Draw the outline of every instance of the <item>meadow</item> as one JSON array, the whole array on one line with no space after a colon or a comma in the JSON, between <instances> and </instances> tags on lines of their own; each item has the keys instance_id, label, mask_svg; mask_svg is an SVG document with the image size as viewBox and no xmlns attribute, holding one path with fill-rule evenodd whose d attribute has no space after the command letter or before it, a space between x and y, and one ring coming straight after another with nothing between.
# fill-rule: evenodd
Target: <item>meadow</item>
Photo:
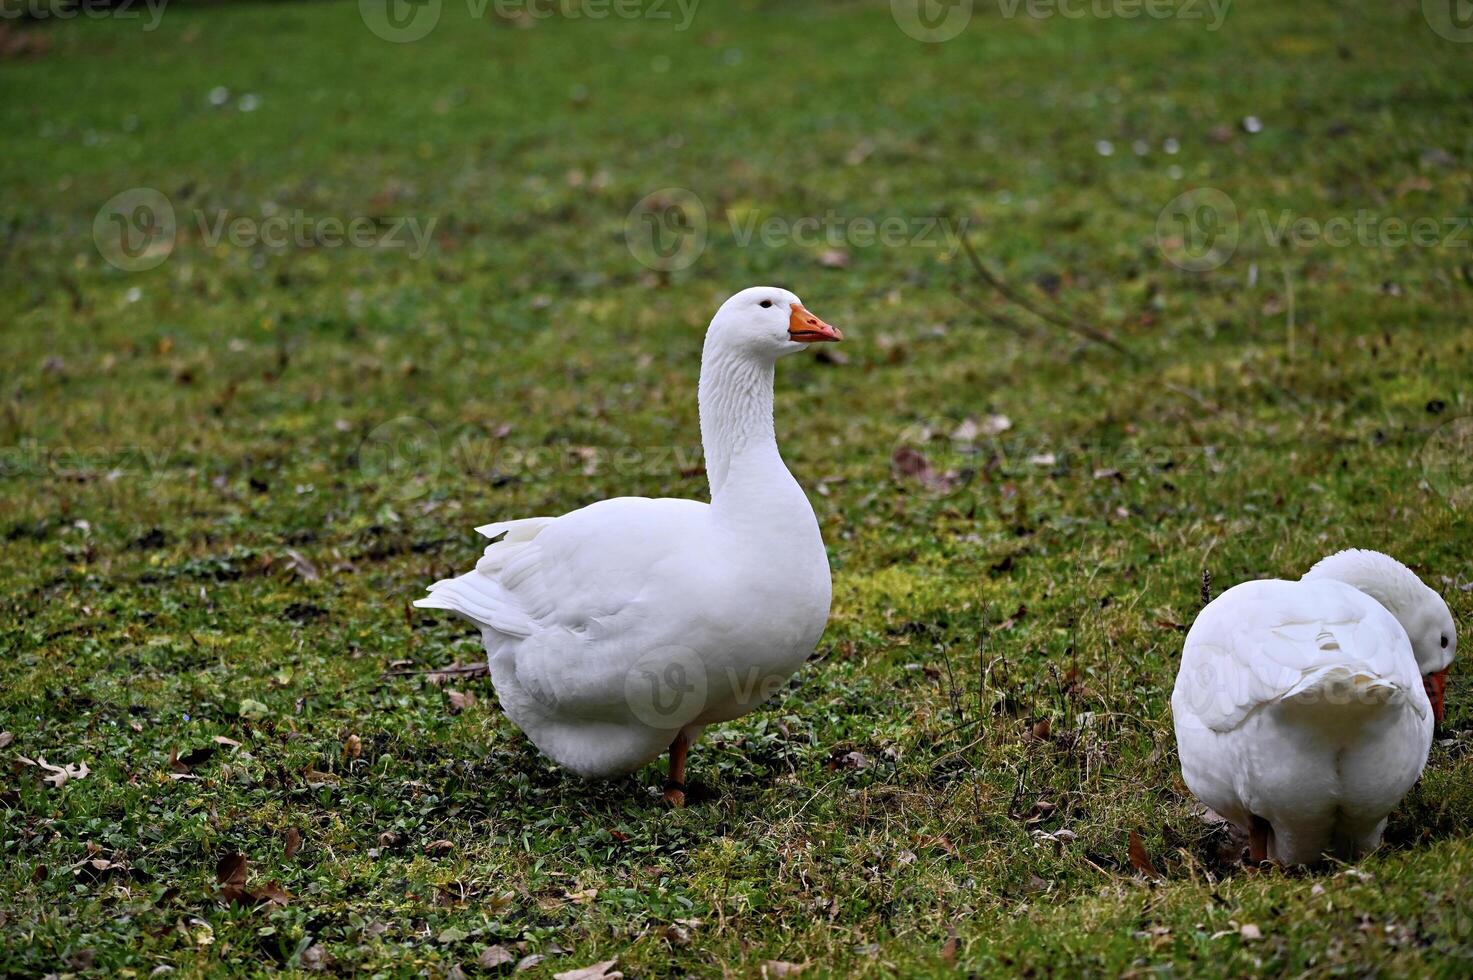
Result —
<instances>
[{"instance_id":1,"label":"meadow","mask_svg":"<svg viewBox=\"0 0 1473 980\"><path fill-rule=\"evenodd\" d=\"M1395 554L1444 594L1464 630L1473 610L1473 56L1473 38L1437 3L960 3L966 22L917 18L878 0L421 5L412 19L337 1L174 5L0 24L0 123L7 155L0 233L0 975L302 974L547 976L610 961L627 976L1466 975L1473 969L1473 690L1459 661L1426 776L1395 814L1384 848L1357 864L1297 873L1239 867L1235 839L1196 804L1179 777L1168 701L1184 633L1210 589L1264 576L1297 577L1322 555L1353 545ZM695 396L702 330L727 294L760 282L789 287L848 339L779 364L776 427L786 460L814 503L831 556L834 611L815 657L763 710L709 732L691 756L691 805L672 811L659 799L663 763L609 784L587 784L554 768L500 712L467 624L408 606L429 582L472 565L488 521L562 512L611 495L704 496Z\"/></svg>"}]
</instances>

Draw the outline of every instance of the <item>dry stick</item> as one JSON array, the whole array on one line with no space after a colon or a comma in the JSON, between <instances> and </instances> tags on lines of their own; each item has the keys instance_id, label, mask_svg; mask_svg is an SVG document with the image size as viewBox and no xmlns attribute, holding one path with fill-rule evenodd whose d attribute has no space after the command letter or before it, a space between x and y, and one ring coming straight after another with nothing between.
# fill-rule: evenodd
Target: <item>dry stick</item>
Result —
<instances>
[{"instance_id":1,"label":"dry stick","mask_svg":"<svg viewBox=\"0 0 1473 980\"><path fill-rule=\"evenodd\" d=\"M1036 331L1029 328L1015 319L1004 314L986 309L980 302L963 292L956 292L957 297L976 314L1012 332L1025 339L1031 339L1036 335Z\"/></svg>"},{"instance_id":2,"label":"dry stick","mask_svg":"<svg viewBox=\"0 0 1473 980\"><path fill-rule=\"evenodd\" d=\"M1108 333L1081 321L1042 309L987 269L980 259L966 236L961 236L961 244L977 274L1005 298L1050 324L1074 332L1094 341L1105 345L1134 360L1134 354Z\"/></svg>"},{"instance_id":3,"label":"dry stick","mask_svg":"<svg viewBox=\"0 0 1473 980\"><path fill-rule=\"evenodd\" d=\"M452 666L437 668L384 671L381 676L404 676L426 674L466 674L489 673L489 665L468 665L466 666Z\"/></svg>"}]
</instances>

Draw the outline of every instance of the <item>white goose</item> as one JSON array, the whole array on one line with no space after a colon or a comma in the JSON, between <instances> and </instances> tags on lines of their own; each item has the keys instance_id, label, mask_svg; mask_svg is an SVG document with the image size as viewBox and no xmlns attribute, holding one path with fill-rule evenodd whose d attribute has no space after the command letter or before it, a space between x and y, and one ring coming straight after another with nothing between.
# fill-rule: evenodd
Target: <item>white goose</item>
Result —
<instances>
[{"instance_id":1,"label":"white goose","mask_svg":"<svg viewBox=\"0 0 1473 980\"><path fill-rule=\"evenodd\" d=\"M670 750L666 800L683 805L686 751L706 726L739 717L760 705L811 655L827 621L831 598L830 570L815 514L778 452L772 417L775 361L816 342L841 341L842 333L807 311L795 294L778 288L758 287L741 291L721 305L706 333L699 384L699 415L712 502L624 497L605 500L564 515L488 524L476 530L493 541L472 572L437 582L416 605L457 611L480 628L496 693L505 712L548 757L586 778L628 774Z\"/></svg>"},{"instance_id":2,"label":"white goose","mask_svg":"<svg viewBox=\"0 0 1473 980\"><path fill-rule=\"evenodd\" d=\"M1227 591L1204 609L1188 634L1171 704L1185 783L1198 798L1249 836L1251 859L1308 865L1328 855L1350 860L1379 845L1388 815L1420 776L1427 759L1436 719L1442 719L1445 678L1456 649L1455 625L1445 601L1400 562L1376 552L1349 549L1322 560L1299 581L1268 580L1245 583Z\"/></svg>"}]
</instances>

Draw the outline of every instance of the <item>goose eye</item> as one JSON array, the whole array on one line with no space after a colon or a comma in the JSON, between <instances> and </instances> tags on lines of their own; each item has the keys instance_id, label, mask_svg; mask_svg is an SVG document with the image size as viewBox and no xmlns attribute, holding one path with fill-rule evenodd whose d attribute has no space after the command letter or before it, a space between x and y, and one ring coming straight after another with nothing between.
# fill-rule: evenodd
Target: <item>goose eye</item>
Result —
<instances>
[{"instance_id":1,"label":"goose eye","mask_svg":"<svg viewBox=\"0 0 1473 980\"><path fill-rule=\"evenodd\" d=\"M770 308L774 305L772 300L762 300L759 305L763 308Z\"/></svg>"},{"instance_id":2,"label":"goose eye","mask_svg":"<svg viewBox=\"0 0 1473 980\"><path fill-rule=\"evenodd\" d=\"M1441 646L1444 650L1448 647L1449 643L1449 638L1444 634L1441 638Z\"/></svg>"}]
</instances>

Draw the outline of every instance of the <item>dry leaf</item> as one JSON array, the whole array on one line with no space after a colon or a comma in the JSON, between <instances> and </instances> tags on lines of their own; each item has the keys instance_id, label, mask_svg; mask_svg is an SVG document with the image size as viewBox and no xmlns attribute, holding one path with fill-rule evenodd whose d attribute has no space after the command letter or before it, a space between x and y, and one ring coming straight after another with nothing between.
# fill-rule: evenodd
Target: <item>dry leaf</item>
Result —
<instances>
[{"instance_id":1,"label":"dry leaf","mask_svg":"<svg viewBox=\"0 0 1473 980\"><path fill-rule=\"evenodd\" d=\"M454 850L455 845L449 839L441 839L425 844L424 851L427 855L434 856L447 854Z\"/></svg>"},{"instance_id":2,"label":"dry leaf","mask_svg":"<svg viewBox=\"0 0 1473 980\"><path fill-rule=\"evenodd\" d=\"M302 840L300 832L295 826L288 828L285 833L284 856L287 858L293 858L299 851L301 846Z\"/></svg>"},{"instance_id":3,"label":"dry leaf","mask_svg":"<svg viewBox=\"0 0 1473 980\"><path fill-rule=\"evenodd\" d=\"M191 773L195 767L209 760L217 750L214 746L205 746L188 751L183 757L179 755L177 749L171 749L170 758L170 768L176 773Z\"/></svg>"},{"instance_id":4,"label":"dry leaf","mask_svg":"<svg viewBox=\"0 0 1473 980\"><path fill-rule=\"evenodd\" d=\"M284 906L290 903L292 895L276 882L268 882L252 890L248 893L254 901Z\"/></svg>"},{"instance_id":5,"label":"dry leaf","mask_svg":"<svg viewBox=\"0 0 1473 980\"><path fill-rule=\"evenodd\" d=\"M39 756L33 760L24 756L17 756L18 760L23 763L41 769L47 773L42 779L58 789L69 780L86 778L90 771L85 762L60 766L53 765L46 760L44 756Z\"/></svg>"},{"instance_id":6,"label":"dry leaf","mask_svg":"<svg viewBox=\"0 0 1473 980\"><path fill-rule=\"evenodd\" d=\"M472 693L455 691L457 690L447 688L446 693L452 708L452 713L460 711L472 706L476 703L476 696Z\"/></svg>"},{"instance_id":7,"label":"dry leaf","mask_svg":"<svg viewBox=\"0 0 1473 980\"><path fill-rule=\"evenodd\" d=\"M493 945L484 949L480 954L477 960L477 965L483 969L491 970L513 962L515 958L513 954L502 945Z\"/></svg>"},{"instance_id":8,"label":"dry leaf","mask_svg":"<svg viewBox=\"0 0 1473 980\"><path fill-rule=\"evenodd\" d=\"M1146 877L1160 880L1161 876L1154 866L1137 832L1133 828L1129 833L1128 851L1130 864L1139 872Z\"/></svg>"},{"instance_id":9,"label":"dry leaf","mask_svg":"<svg viewBox=\"0 0 1473 980\"><path fill-rule=\"evenodd\" d=\"M217 883L223 886L232 886L243 887L247 879L248 869L248 858L243 854L238 852L225 855L217 863L216 871Z\"/></svg>"},{"instance_id":10,"label":"dry leaf","mask_svg":"<svg viewBox=\"0 0 1473 980\"><path fill-rule=\"evenodd\" d=\"M1239 928L1239 933L1243 940L1248 941L1254 941L1262 939L1262 933L1260 928L1255 924L1244 924Z\"/></svg>"},{"instance_id":11,"label":"dry leaf","mask_svg":"<svg viewBox=\"0 0 1473 980\"><path fill-rule=\"evenodd\" d=\"M361 758L362 748L362 742L360 737L356 734L350 734L343 744L343 754L346 759L355 760Z\"/></svg>"},{"instance_id":12,"label":"dry leaf","mask_svg":"<svg viewBox=\"0 0 1473 980\"><path fill-rule=\"evenodd\" d=\"M324 786L338 783L341 779L337 775L316 770L309 766L303 773L309 787L315 789Z\"/></svg>"},{"instance_id":13,"label":"dry leaf","mask_svg":"<svg viewBox=\"0 0 1473 980\"><path fill-rule=\"evenodd\" d=\"M319 579L320 575L314 564L299 552L294 549L287 549L286 553L288 557L288 568L299 577L308 581L314 581Z\"/></svg>"},{"instance_id":14,"label":"dry leaf","mask_svg":"<svg viewBox=\"0 0 1473 980\"><path fill-rule=\"evenodd\" d=\"M623 977L623 973L613 969L618 960L612 959L581 968L555 973L554 980L616 980Z\"/></svg>"},{"instance_id":15,"label":"dry leaf","mask_svg":"<svg viewBox=\"0 0 1473 980\"><path fill-rule=\"evenodd\" d=\"M314 944L303 951L300 955L299 962L303 969L314 971L322 971L329 965L330 959L326 950L320 945Z\"/></svg>"},{"instance_id":16,"label":"dry leaf","mask_svg":"<svg viewBox=\"0 0 1473 980\"><path fill-rule=\"evenodd\" d=\"M761 966L761 975L765 978L776 978L796 976L807 969L808 963L800 964L782 961L769 960L763 962Z\"/></svg>"},{"instance_id":17,"label":"dry leaf","mask_svg":"<svg viewBox=\"0 0 1473 980\"><path fill-rule=\"evenodd\" d=\"M518 961L514 969L517 973L536 966L544 960L545 956L538 954L529 954Z\"/></svg>"},{"instance_id":18,"label":"dry leaf","mask_svg":"<svg viewBox=\"0 0 1473 980\"><path fill-rule=\"evenodd\" d=\"M915 480L933 491L944 492L955 486L960 478L956 472L938 472L922 452L910 446L900 446L895 449L891 457L892 473L897 480L904 478Z\"/></svg>"},{"instance_id":19,"label":"dry leaf","mask_svg":"<svg viewBox=\"0 0 1473 980\"><path fill-rule=\"evenodd\" d=\"M424 676L427 682L436 686L441 686L448 681L456 678L485 676L489 674L489 665L484 661L472 664L463 664L457 661L445 667L430 671Z\"/></svg>"},{"instance_id":20,"label":"dry leaf","mask_svg":"<svg viewBox=\"0 0 1473 980\"><path fill-rule=\"evenodd\" d=\"M248 858L243 854L238 852L225 855L216 864L216 879L220 889L220 897L233 902L242 902L245 898L245 886L248 875Z\"/></svg>"},{"instance_id":21,"label":"dry leaf","mask_svg":"<svg viewBox=\"0 0 1473 980\"><path fill-rule=\"evenodd\" d=\"M217 735L212 739L218 744L234 748L240 748L242 743L231 738L221 735Z\"/></svg>"},{"instance_id":22,"label":"dry leaf","mask_svg":"<svg viewBox=\"0 0 1473 980\"><path fill-rule=\"evenodd\" d=\"M597 888L590 888L580 891L567 893L566 897L568 901L575 904L588 905L593 903L598 893Z\"/></svg>"},{"instance_id":23,"label":"dry leaf","mask_svg":"<svg viewBox=\"0 0 1473 980\"><path fill-rule=\"evenodd\" d=\"M8 731L0 732L0 749L9 746L14 740L14 734Z\"/></svg>"},{"instance_id":24,"label":"dry leaf","mask_svg":"<svg viewBox=\"0 0 1473 980\"><path fill-rule=\"evenodd\" d=\"M955 926L948 925L947 929L948 937L943 943L940 954L942 961L948 965L954 965L957 959L960 947L960 942Z\"/></svg>"}]
</instances>

